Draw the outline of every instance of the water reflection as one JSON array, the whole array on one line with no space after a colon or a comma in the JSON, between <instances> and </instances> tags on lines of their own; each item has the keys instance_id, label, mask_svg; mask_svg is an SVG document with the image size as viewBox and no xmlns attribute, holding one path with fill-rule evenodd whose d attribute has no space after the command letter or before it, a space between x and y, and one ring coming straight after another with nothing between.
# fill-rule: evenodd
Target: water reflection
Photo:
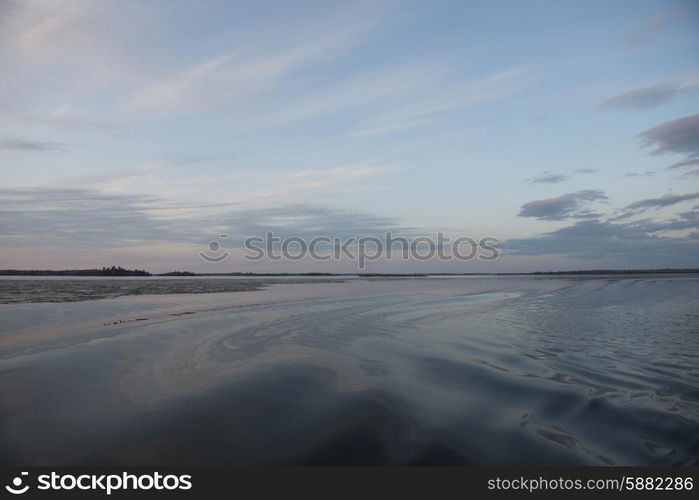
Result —
<instances>
[{"instance_id":1,"label":"water reflection","mask_svg":"<svg viewBox=\"0 0 699 500\"><path fill-rule=\"evenodd\" d=\"M691 278L522 279L510 278L392 280L276 284L263 290L240 293L146 296L63 304L17 304L1 306L0 363L0 462L4 464L394 464L699 464L699 280Z\"/></svg>"}]
</instances>

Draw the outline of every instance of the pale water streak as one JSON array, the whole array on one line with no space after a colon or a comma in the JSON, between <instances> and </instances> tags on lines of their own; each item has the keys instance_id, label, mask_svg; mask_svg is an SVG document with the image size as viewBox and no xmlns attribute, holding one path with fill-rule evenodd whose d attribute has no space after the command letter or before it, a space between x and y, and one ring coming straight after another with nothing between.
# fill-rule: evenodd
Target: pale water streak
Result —
<instances>
[{"instance_id":1,"label":"pale water streak","mask_svg":"<svg viewBox=\"0 0 699 500\"><path fill-rule=\"evenodd\" d=\"M65 303L13 303L0 306L0 464L22 464L699 464L699 279L693 276L609 277L600 278L530 277L436 278L267 283L251 286L232 280L226 285L196 282L198 294L168 294L160 283L157 294ZM90 280L54 280L63 295L90 297ZM46 295L49 280L30 280ZM9 281L1 280L0 295L11 295ZM31 284L24 283L22 292L31 294Z\"/></svg>"}]
</instances>

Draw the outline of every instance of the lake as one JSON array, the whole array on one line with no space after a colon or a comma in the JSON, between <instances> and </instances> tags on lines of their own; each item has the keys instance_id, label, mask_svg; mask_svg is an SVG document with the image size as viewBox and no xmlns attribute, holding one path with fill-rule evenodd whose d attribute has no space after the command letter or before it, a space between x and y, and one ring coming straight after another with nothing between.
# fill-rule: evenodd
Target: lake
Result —
<instances>
[{"instance_id":1,"label":"lake","mask_svg":"<svg viewBox=\"0 0 699 500\"><path fill-rule=\"evenodd\" d=\"M288 465L699 465L699 275L608 275L604 276L498 276L399 278L253 278L20 278L0 280L0 461L4 465Z\"/></svg>"}]
</instances>

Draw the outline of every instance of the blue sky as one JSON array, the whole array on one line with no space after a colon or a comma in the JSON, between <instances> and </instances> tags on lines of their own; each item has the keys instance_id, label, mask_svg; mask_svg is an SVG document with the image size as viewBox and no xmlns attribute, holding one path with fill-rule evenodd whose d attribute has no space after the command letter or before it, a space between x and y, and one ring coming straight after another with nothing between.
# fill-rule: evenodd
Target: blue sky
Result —
<instances>
[{"instance_id":1,"label":"blue sky","mask_svg":"<svg viewBox=\"0 0 699 500\"><path fill-rule=\"evenodd\" d=\"M519 271L571 268L699 266L699 7L691 1L466 1L394 2L68 1L2 0L0 4L0 174L0 268L86 267L117 264L161 271L177 268L207 271L262 270L349 270L344 264L244 262L239 256L239 238L272 228L281 234L379 234L387 229L412 235L445 233L500 239L504 255L496 262L375 263L374 270ZM216 266L202 262L197 252L219 233L229 233L232 258Z\"/></svg>"}]
</instances>

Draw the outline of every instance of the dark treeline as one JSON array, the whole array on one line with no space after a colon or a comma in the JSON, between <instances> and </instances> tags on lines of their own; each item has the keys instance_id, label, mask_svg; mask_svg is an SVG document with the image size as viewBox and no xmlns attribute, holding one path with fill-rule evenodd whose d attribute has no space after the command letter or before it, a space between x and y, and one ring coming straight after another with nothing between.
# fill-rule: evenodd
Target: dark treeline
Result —
<instances>
[{"instance_id":1,"label":"dark treeline","mask_svg":"<svg viewBox=\"0 0 699 500\"><path fill-rule=\"evenodd\" d=\"M217 273L197 273L186 271L173 271L154 275L161 276L181 277L196 276L204 277L211 276L253 276L262 277L285 276L302 276L306 277L323 276L346 276L373 277L415 277L438 276L539 276L562 275L607 275L630 274L674 274L699 273L699 268L664 268L660 269L607 269L585 270L551 271L542 271L519 273L383 273L330 273L326 272L274 273L237 272ZM11 276L153 276L148 271L136 269L131 270L118 266L112 266L99 269L49 270L18 270L12 269L0 270L0 275Z\"/></svg>"},{"instance_id":2,"label":"dark treeline","mask_svg":"<svg viewBox=\"0 0 699 500\"><path fill-rule=\"evenodd\" d=\"M133 270L126 269L120 266L112 266L110 267L104 267L100 269L52 270L0 270L0 275L19 276L152 276L148 271L135 269Z\"/></svg>"}]
</instances>

